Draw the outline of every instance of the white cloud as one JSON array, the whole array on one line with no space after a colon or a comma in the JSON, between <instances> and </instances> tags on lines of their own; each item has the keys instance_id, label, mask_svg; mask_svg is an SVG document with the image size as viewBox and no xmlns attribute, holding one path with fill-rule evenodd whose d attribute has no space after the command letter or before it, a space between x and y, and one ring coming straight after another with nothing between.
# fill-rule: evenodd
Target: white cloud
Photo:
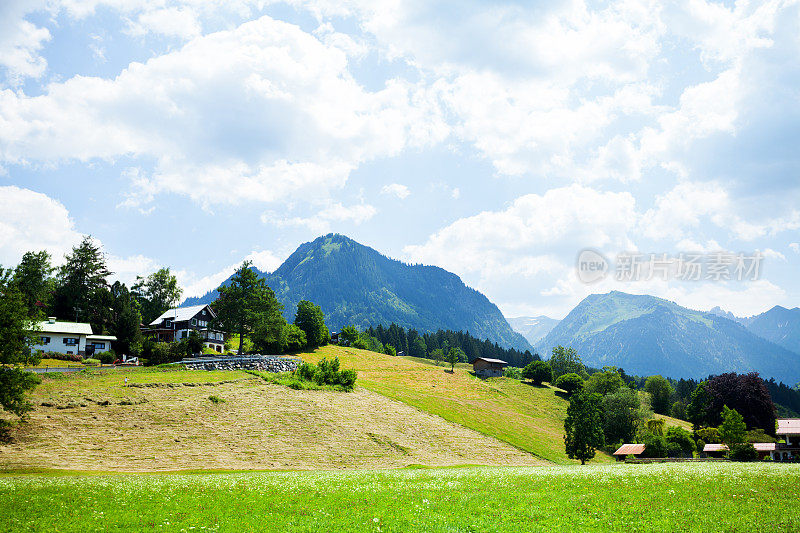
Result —
<instances>
[{"instance_id":1,"label":"white cloud","mask_svg":"<svg viewBox=\"0 0 800 533\"><path fill-rule=\"evenodd\" d=\"M72 247L80 242L82 235L76 231L74 222L64 205L44 194L13 186L1 186L0 191L0 213L4 214L0 222L0 263L7 268L15 266L25 252L45 250L50 253L55 263L63 262L63 257Z\"/></svg>"},{"instance_id":2,"label":"white cloud","mask_svg":"<svg viewBox=\"0 0 800 533\"><path fill-rule=\"evenodd\" d=\"M183 270L174 271L180 285L183 289L183 298L194 296L201 296L212 290L217 288L241 266L242 262L238 262L227 266L221 270L212 274L200 276L191 271ZM252 261L253 265L260 270L266 272L273 272L283 261L271 251L254 251L245 256L244 260Z\"/></svg>"},{"instance_id":3,"label":"white cloud","mask_svg":"<svg viewBox=\"0 0 800 533\"><path fill-rule=\"evenodd\" d=\"M402 184L392 183L393 184L384 185L381 189L381 194L385 194L392 195L401 200L406 198L410 195L410 191L408 187Z\"/></svg>"},{"instance_id":4,"label":"white cloud","mask_svg":"<svg viewBox=\"0 0 800 533\"><path fill-rule=\"evenodd\" d=\"M800 243L794 242L793 242L788 245L790 249L794 252L798 254L800 254Z\"/></svg>"},{"instance_id":5,"label":"white cloud","mask_svg":"<svg viewBox=\"0 0 800 533\"><path fill-rule=\"evenodd\" d=\"M451 196L453 199L457 199L460 198L461 192L459 188L458 187L454 187L451 192Z\"/></svg>"},{"instance_id":6,"label":"white cloud","mask_svg":"<svg viewBox=\"0 0 800 533\"><path fill-rule=\"evenodd\" d=\"M322 234L330 232L333 223L350 223L358 225L372 218L378 211L371 205L362 203L346 206L337 202L326 202L317 208L312 216L285 216L272 212L263 213L260 220L266 224L271 224L281 227L306 227L311 233Z\"/></svg>"},{"instance_id":7,"label":"white cloud","mask_svg":"<svg viewBox=\"0 0 800 533\"><path fill-rule=\"evenodd\" d=\"M604 248L609 246L617 250L633 248L629 233L637 223L634 197L628 193L599 192L583 186L575 185L569 187L553 189L542 195L530 194L518 198L503 211L488 211L456 221L430 236L424 244L407 246L404 251L410 261L437 265L458 273L478 273L482 280L502 278L511 274L519 274L522 278L532 277L543 271L558 271L566 266L555 257L571 256L584 247Z\"/></svg>"},{"instance_id":8,"label":"white cloud","mask_svg":"<svg viewBox=\"0 0 800 533\"><path fill-rule=\"evenodd\" d=\"M129 33L138 37L150 33L168 36L173 36L188 39L201 34L202 29L195 13L191 9L184 7L167 7L169 8L158 9L142 12L135 21L130 21Z\"/></svg>"},{"instance_id":9,"label":"white cloud","mask_svg":"<svg viewBox=\"0 0 800 533\"><path fill-rule=\"evenodd\" d=\"M17 85L26 77L39 77L43 75L47 67L47 62L39 54L45 43L51 39L51 34L46 28L38 27L24 18L31 11L42 6L41 2L30 0L4 0L0 5L0 67L6 67L9 80L13 85Z\"/></svg>"},{"instance_id":10,"label":"white cloud","mask_svg":"<svg viewBox=\"0 0 800 533\"><path fill-rule=\"evenodd\" d=\"M7 90L0 92L0 158L9 164L52 163L74 160L87 161L125 156L156 159L155 170L137 172L126 204L142 203L164 192L186 195L204 205L250 201L270 202L290 196L325 198L330 190L342 187L350 171L366 160L395 155L410 146L424 146L443 138L448 131L431 98L421 85L391 79L377 92L368 92L349 75L347 53L333 45L326 45L294 25L263 17L233 29L195 38L180 50L151 59L143 64L133 63L113 80L80 76L48 86L44 96L30 97Z\"/></svg>"}]
</instances>

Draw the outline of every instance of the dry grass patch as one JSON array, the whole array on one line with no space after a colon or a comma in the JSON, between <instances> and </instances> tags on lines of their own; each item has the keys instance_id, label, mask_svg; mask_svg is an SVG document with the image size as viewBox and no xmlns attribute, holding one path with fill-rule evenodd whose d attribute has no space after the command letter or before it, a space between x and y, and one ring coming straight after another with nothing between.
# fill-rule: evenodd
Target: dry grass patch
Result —
<instances>
[{"instance_id":1,"label":"dry grass patch","mask_svg":"<svg viewBox=\"0 0 800 533\"><path fill-rule=\"evenodd\" d=\"M303 359L315 362L324 357L339 357L343 368L352 368L358 371L358 385L504 441L547 460L559 463L573 463L565 456L563 438L563 424L568 403L554 388L546 386L538 387L508 378L479 379L470 373L471 365L457 365L454 373L450 374L450 367L437 366L414 358L394 357L362 350L326 345L311 354L304 354ZM594 461L603 462L612 460L608 455L599 452Z\"/></svg>"},{"instance_id":2,"label":"dry grass patch","mask_svg":"<svg viewBox=\"0 0 800 533\"><path fill-rule=\"evenodd\" d=\"M505 443L362 388L350 393L323 391L299 391L272 384L242 372L131 370L97 370L45 379L30 398L38 406L27 423L16 428L14 443L0 446L0 469L59 469L117 471L150 471L195 469L323 469L400 467L414 464L435 465L539 465L541 461ZM218 403L208 400L212 396L226 400Z\"/></svg>"}]
</instances>

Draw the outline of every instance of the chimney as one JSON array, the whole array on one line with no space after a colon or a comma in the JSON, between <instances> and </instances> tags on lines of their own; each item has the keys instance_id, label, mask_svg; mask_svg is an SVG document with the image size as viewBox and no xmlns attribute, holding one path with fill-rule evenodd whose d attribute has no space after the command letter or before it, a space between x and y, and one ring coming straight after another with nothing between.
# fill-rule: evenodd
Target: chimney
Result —
<instances>
[{"instance_id":1,"label":"chimney","mask_svg":"<svg viewBox=\"0 0 800 533\"><path fill-rule=\"evenodd\" d=\"M55 324L56 320L56 317L48 317L47 322L50 324Z\"/></svg>"}]
</instances>

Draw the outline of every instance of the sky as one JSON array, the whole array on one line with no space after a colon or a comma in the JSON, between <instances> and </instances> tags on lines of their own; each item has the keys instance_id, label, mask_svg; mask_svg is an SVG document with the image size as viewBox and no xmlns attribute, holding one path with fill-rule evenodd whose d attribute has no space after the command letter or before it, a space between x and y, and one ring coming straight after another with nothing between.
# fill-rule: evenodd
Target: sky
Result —
<instances>
[{"instance_id":1,"label":"sky","mask_svg":"<svg viewBox=\"0 0 800 533\"><path fill-rule=\"evenodd\" d=\"M49 250L56 263L86 234L101 243L116 278L127 282L167 265L176 273L186 296L202 294L224 280L244 258L265 270L275 269L298 245L329 232L341 233L401 261L442 266L488 296L507 316L546 315L560 319L587 294L616 290L660 296L698 310L719 306L742 317L760 313L775 305L800 306L800 2L619 1L514 2L358 0L258 0L2 0L0 16L0 266L14 266L26 250ZM666 257L678 273L678 260L693 254L707 264L720 257L758 258L746 277L658 275L651 260L634 279L618 275L621 253L641 260ZM579 253L588 248L607 261L607 274L590 284L577 270Z\"/></svg>"}]
</instances>

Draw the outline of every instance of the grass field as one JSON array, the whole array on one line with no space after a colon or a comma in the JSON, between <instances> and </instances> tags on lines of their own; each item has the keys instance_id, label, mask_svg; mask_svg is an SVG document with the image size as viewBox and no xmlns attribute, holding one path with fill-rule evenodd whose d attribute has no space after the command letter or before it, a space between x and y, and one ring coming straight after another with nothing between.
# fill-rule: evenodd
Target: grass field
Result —
<instances>
[{"instance_id":1,"label":"grass field","mask_svg":"<svg viewBox=\"0 0 800 533\"><path fill-rule=\"evenodd\" d=\"M436 465L522 465L541 464L536 458L512 446L360 387L353 393L326 391L297 391L281 385L270 384L253 375L237 371L195 371L140 368L90 369L72 374L46 374L30 398L36 407L28 422L15 427L13 443L0 445L0 466L1 470L40 469L62 469L133 472L194 469L291 469L394 468L413 464ZM210 396L221 398L225 402L213 403Z\"/></svg>"},{"instance_id":2,"label":"grass field","mask_svg":"<svg viewBox=\"0 0 800 533\"><path fill-rule=\"evenodd\" d=\"M565 456L563 440L563 423L568 403L554 388L547 386L538 387L509 378L494 378L483 380L471 375L471 365L458 365L452 375L449 367L436 366L427 360L391 356L349 348L326 346L311 354L303 354L304 360L317 361L323 357L339 357L343 368L358 369L358 385L509 443L549 461L565 464L573 462ZM599 452L594 461L601 462L614 460Z\"/></svg>"},{"instance_id":3,"label":"grass field","mask_svg":"<svg viewBox=\"0 0 800 533\"><path fill-rule=\"evenodd\" d=\"M285 472L176 475L168 474L97 476L0 476L0 531L366 531L584 531L797 531L800 527L797 503L800 499L800 465L713 463L682 464L565 466L522 468L477 468L328 472Z\"/></svg>"}]
</instances>

